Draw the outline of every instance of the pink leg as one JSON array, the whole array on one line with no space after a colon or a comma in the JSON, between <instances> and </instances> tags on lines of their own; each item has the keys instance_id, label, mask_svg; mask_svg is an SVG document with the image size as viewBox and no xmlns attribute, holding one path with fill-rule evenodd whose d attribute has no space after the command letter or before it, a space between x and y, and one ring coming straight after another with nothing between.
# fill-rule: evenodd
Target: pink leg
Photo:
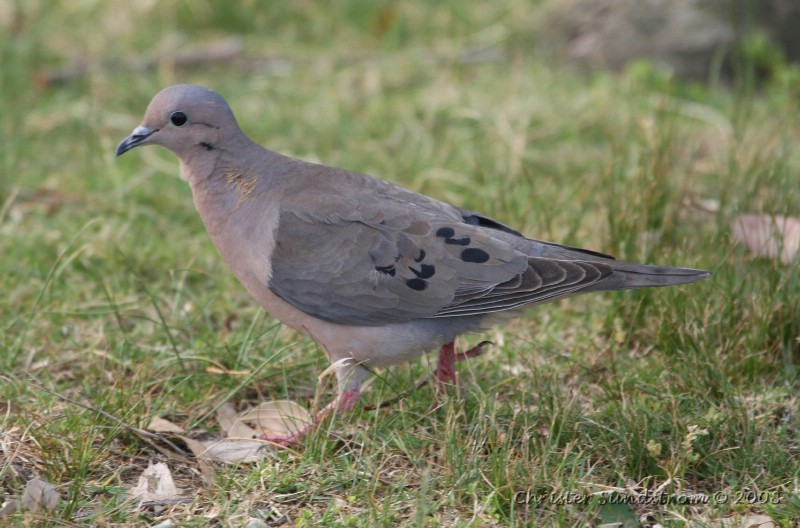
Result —
<instances>
[{"instance_id":1,"label":"pink leg","mask_svg":"<svg viewBox=\"0 0 800 528\"><path fill-rule=\"evenodd\" d=\"M435 382L436 393L440 393L445 385L453 385L457 384L457 373L455 369L455 348L454 341L441 346L438 357Z\"/></svg>"},{"instance_id":2,"label":"pink leg","mask_svg":"<svg viewBox=\"0 0 800 528\"><path fill-rule=\"evenodd\" d=\"M300 441L317 428L322 421L334 414L343 413L352 409L358 401L362 384L365 378L369 375L369 371L353 363L337 371L337 378L339 386L339 395L315 415L313 421L294 433L283 435L262 435L258 438L286 448Z\"/></svg>"},{"instance_id":3,"label":"pink leg","mask_svg":"<svg viewBox=\"0 0 800 528\"><path fill-rule=\"evenodd\" d=\"M457 373L455 367L456 362L481 355L484 351L484 347L492 343L489 341L484 341L467 351L462 353L455 353L455 346L454 342L447 343L440 348L437 364L435 383L436 392L440 394L446 385L457 385L458 379Z\"/></svg>"},{"instance_id":4,"label":"pink leg","mask_svg":"<svg viewBox=\"0 0 800 528\"><path fill-rule=\"evenodd\" d=\"M259 439L264 440L285 447L292 445L300 441L317 428L322 421L335 413L342 413L351 410L355 405L360 395L360 389L346 390L330 403L317 413L312 422L293 433L282 435L260 435Z\"/></svg>"}]
</instances>

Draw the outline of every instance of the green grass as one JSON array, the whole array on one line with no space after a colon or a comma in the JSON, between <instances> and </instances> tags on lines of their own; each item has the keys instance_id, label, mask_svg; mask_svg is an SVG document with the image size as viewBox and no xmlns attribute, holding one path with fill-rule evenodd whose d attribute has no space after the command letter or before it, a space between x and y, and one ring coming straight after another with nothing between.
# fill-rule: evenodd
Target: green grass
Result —
<instances>
[{"instance_id":1,"label":"green grass","mask_svg":"<svg viewBox=\"0 0 800 528\"><path fill-rule=\"evenodd\" d=\"M589 526L621 519L670 527L762 512L787 527L800 518L800 414L797 373L800 351L800 266L754 257L730 238L730 223L738 212L800 215L797 71L757 88L746 82L720 88L683 83L640 64L625 73L581 75L536 56L533 44L536 4L514 0L470 8L463 2L389 4L353 0L340 4L243 2L240 6L172 0L154 3L98 2L21 3L0 32L0 287L0 495L18 497L33 475L57 485L62 499L54 512L17 512L7 519L12 525L144 525L169 518L183 526L241 526L252 516L296 525ZM531 236L613 253L620 258L711 269L711 280L679 288L587 296L531 309L525 317L487 336L499 345L460 368L465 393L448 395L437 409L432 388L410 389L431 371L430 359L380 372L363 401L369 405L408 392L396 405L380 411L359 409L332 422L293 450L276 452L261 463L214 467L204 481L199 466L168 461L177 483L193 501L159 510L137 509L123 495L149 461L165 457L118 423L41 389L40 385L143 428L156 415L183 425L217 431L212 409L227 399L242 410L263 400L287 398L310 406L327 359L314 343L280 326L259 308L225 267L205 233L172 154L152 147L115 160L113 147L137 125L152 94L178 81L205 84L225 95L250 137L277 151L375 175L497 218ZM234 35L242 36L248 57L280 57L283 62L252 61L139 71L108 66L54 87L36 86L44 70L81 60L109 65ZM602 505L599 493L657 490L670 494L725 494L731 499L700 504ZM488 61L464 61L464 51L489 48ZM744 501L754 492L767 492L780 501ZM210 365L250 373L243 376L209 372ZM712 199L720 206L712 213L694 205ZM579 505L549 498L583 498Z\"/></svg>"}]
</instances>

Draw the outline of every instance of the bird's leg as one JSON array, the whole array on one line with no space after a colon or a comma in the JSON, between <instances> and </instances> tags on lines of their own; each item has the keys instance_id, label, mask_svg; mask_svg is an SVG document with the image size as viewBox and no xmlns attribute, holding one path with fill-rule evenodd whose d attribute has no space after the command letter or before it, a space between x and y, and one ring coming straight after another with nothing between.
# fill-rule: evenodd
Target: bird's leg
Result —
<instances>
[{"instance_id":1,"label":"bird's leg","mask_svg":"<svg viewBox=\"0 0 800 528\"><path fill-rule=\"evenodd\" d=\"M342 413L350 410L354 407L360 395L360 388L348 389L341 393L331 402L316 414L313 420L296 431L291 433L274 435L264 434L259 436L259 439L285 447L295 444L317 429L320 423L328 417L334 414Z\"/></svg>"},{"instance_id":2,"label":"bird's leg","mask_svg":"<svg viewBox=\"0 0 800 528\"><path fill-rule=\"evenodd\" d=\"M455 367L455 346L454 341L441 346L438 357L437 364L435 382L435 387L437 394L441 393L446 385L457 385L457 375Z\"/></svg>"},{"instance_id":3,"label":"bird's leg","mask_svg":"<svg viewBox=\"0 0 800 528\"><path fill-rule=\"evenodd\" d=\"M492 343L489 341L483 341L474 347L464 352L460 353L455 353L455 343L451 342L441 346L438 357L435 382L435 386L436 392L440 394L446 385L457 385L458 381L457 373L455 367L456 362L481 355L484 351L484 347Z\"/></svg>"},{"instance_id":4,"label":"bird's leg","mask_svg":"<svg viewBox=\"0 0 800 528\"><path fill-rule=\"evenodd\" d=\"M263 434L258 438L285 447L295 444L317 429L320 423L330 416L352 410L359 398L362 384L369 374L368 370L356 364L342 366L336 371L338 386L338 394L336 398L317 413L312 421L293 433L274 435Z\"/></svg>"}]
</instances>

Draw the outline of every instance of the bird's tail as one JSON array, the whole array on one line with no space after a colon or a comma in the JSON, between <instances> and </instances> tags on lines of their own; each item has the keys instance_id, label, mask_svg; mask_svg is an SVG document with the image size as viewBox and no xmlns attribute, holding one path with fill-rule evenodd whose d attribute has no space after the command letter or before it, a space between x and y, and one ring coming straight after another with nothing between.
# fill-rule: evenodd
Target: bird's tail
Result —
<instances>
[{"instance_id":1,"label":"bird's tail","mask_svg":"<svg viewBox=\"0 0 800 528\"><path fill-rule=\"evenodd\" d=\"M582 291L613 291L640 288L669 286L690 283L702 280L712 275L709 271L694 269L629 263L617 261L606 261L614 270L613 275L607 279L600 282Z\"/></svg>"},{"instance_id":2,"label":"bird's tail","mask_svg":"<svg viewBox=\"0 0 800 528\"><path fill-rule=\"evenodd\" d=\"M629 289L678 285L699 281L708 277L712 274L706 270L631 263L617 260L608 255L592 251L547 242L535 241L529 241L529 246L525 248L531 255L566 260L597 262L610 266L614 272L611 276L581 290L581 293L596 291L612 291Z\"/></svg>"}]
</instances>

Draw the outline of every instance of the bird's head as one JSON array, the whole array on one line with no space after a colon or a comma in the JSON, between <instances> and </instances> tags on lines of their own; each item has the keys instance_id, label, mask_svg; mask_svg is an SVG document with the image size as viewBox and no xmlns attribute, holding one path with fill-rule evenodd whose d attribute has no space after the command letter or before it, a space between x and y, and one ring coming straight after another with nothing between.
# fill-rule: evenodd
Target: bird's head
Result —
<instances>
[{"instance_id":1,"label":"bird's head","mask_svg":"<svg viewBox=\"0 0 800 528\"><path fill-rule=\"evenodd\" d=\"M142 124L135 128L132 133L119 144L116 150L117 157L138 146L153 144L164 146L184 160L188 159L196 152L208 152L218 149L221 143L240 132L234 116L226 101L214 91L204 87L193 85L177 85L166 88L157 94L148 105Z\"/></svg>"}]
</instances>

